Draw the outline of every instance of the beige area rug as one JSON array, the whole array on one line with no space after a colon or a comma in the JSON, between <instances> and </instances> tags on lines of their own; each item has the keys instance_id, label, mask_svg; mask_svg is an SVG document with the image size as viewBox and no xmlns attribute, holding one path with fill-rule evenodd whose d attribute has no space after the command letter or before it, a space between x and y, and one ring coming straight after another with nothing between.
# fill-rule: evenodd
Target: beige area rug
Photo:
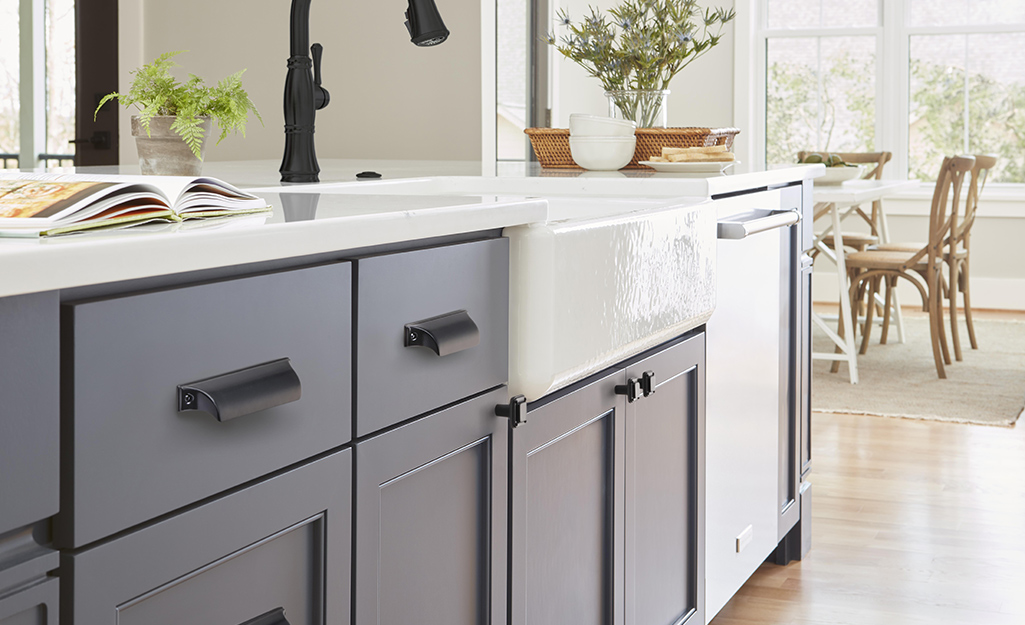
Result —
<instances>
[{"instance_id":1,"label":"beige area rug","mask_svg":"<svg viewBox=\"0 0 1025 625\"><path fill-rule=\"evenodd\" d=\"M964 360L946 366L947 380L937 378L930 344L928 319L922 318L905 318L907 343L897 344L892 326L888 345L878 344L879 328L875 327L867 354L858 356L859 385L850 384L846 362L835 375L829 372L830 361L813 360L812 405L813 411L872 415L1002 426L1012 426L1022 413L1025 402L1025 322L997 320L975 321L979 350L972 350L962 322L960 335ZM832 351L830 341L818 328L814 328L814 351ZM949 326L946 338L950 343Z\"/></svg>"}]
</instances>

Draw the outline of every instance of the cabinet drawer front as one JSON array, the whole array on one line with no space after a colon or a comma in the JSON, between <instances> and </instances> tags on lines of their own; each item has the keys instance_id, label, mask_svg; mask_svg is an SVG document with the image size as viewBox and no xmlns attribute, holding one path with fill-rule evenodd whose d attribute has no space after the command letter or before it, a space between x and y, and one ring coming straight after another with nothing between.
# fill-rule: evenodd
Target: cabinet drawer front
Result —
<instances>
[{"instance_id":1,"label":"cabinet drawer front","mask_svg":"<svg viewBox=\"0 0 1025 625\"><path fill-rule=\"evenodd\" d=\"M503 238L367 258L358 260L357 435L362 436L507 381L508 361L508 241ZM479 343L468 347L456 340L450 341L460 350L440 356L425 346L404 346L405 325L464 310L479 332Z\"/></svg>"},{"instance_id":2,"label":"cabinet drawer front","mask_svg":"<svg viewBox=\"0 0 1025 625\"><path fill-rule=\"evenodd\" d=\"M177 625L183 623L239 624L282 608L289 623L305 625L343 624L349 623L352 453L347 449L109 542L62 557L62 574L71 577L71 591L65 594L64 611L70 610L73 622L94 625Z\"/></svg>"},{"instance_id":3,"label":"cabinet drawer front","mask_svg":"<svg viewBox=\"0 0 1025 625\"><path fill-rule=\"evenodd\" d=\"M351 265L336 264L122 297L69 304L64 307L65 361L73 374L63 387L71 406L71 453L64 464L61 514L57 517L56 538L60 546L77 547L213 495L347 442L351 437ZM300 399L254 411L250 400L267 391L265 380L228 389L234 407L225 414L237 417L221 421L205 411L179 411L179 387L286 358L302 386Z\"/></svg>"},{"instance_id":4,"label":"cabinet drawer front","mask_svg":"<svg viewBox=\"0 0 1025 625\"><path fill-rule=\"evenodd\" d=\"M0 396L4 399L0 411L0 535L56 514L58 507L59 421L59 374L58 295L54 292L0 298Z\"/></svg>"}]
</instances>

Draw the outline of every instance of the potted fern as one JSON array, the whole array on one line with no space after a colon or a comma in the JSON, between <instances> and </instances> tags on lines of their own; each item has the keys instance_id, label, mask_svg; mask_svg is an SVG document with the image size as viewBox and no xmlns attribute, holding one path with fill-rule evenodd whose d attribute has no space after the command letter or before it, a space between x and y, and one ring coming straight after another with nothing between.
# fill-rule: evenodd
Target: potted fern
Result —
<instances>
[{"instance_id":1,"label":"potted fern","mask_svg":"<svg viewBox=\"0 0 1025 625\"><path fill-rule=\"evenodd\" d=\"M259 113L241 83L242 70L223 79L215 87L207 86L201 78L190 74L188 80L180 82L171 75L170 68L178 66L172 59L183 51L164 53L153 61L132 72L135 76L129 92L125 94L115 92L107 95L101 100L93 117L110 100L116 99L126 107L135 106L140 112L132 117L132 133L136 140L142 174L199 176L206 142L215 121L220 131L219 142L231 132L244 134L250 111L262 122Z\"/></svg>"}]
</instances>

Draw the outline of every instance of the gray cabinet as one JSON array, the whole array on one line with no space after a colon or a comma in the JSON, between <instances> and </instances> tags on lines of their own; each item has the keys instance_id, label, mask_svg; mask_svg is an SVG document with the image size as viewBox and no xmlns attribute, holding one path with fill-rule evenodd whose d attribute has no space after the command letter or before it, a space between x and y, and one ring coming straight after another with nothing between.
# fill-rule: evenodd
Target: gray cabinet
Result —
<instances>
[{"instance_id":1,"label":"gray cabinet","mask_svg":"<svg viewBox=\"0 0 1025 625\"><path fill-rule=\"evenodd\" d=\"M27 527L0 537L0 625L56 625L58 614L58 599L59 581L53 574L58 567L59 557L57 552L38 545L33 527Z\"/></svg>"},{"instance_id":2,"label":"gray cabinet","mask_svg":"<svg viewBox=\"0 0 1025 625\"><path fill-rule=\"evenodd\" d=\"M698 417L704 414L704 335L697 336L631 365L626 370L627 380L643 379L653 372L655 384L650 395L626 405L626 514L625 518L626 590L626 625L704 625L704 555L704 420Z\"/></svg>"},{"instance_id":3,"label":"gray cabinet","mask_svg":"<svg viewBox=\"0 0 1025 625\"><path fill-rule=\"evenodd\" d=\"M79 547L346 443L351 437L351 270L348 262L327 265L124 296L64 303L64 426L61 511L55 523L55 542L62 547ZM203 411L181 410L178 387L287 358L294 371L299 400L262 409L245 406L247 414L226 421ZM240 385L229 401L244 405L267 388L252 381Z\"/></svg>"},{"instance_id":4,"label":"gray cabinet","mask_svg":"<svg viewBox=\"0 0 1025 625\"><path fill-rule=\"evenodd\" d=\"M0 625L57 625L59 613L58 606L58 593L59 581L54 578L49 578L5 596L0 589Z\"/></svg>"},{"instance_id":5,"label":"gray cabinet","mask_svg":"<svg viewBox=\"0 0 1025 625\"><path fill-rule=\"evenodd\" d=\"M623 371L616 371L528 412L527 422L513 429L511 521L511 625L557 625L563 623L621 624L623 599L623 541L624 487L625 410L622 399L614 394L613 388L622 382Z\"/></svg>"},{"instance_id":6,"label":"gray cabinet","mask_svg":"<svg viewBox=\"0 0 1025 625\"><path fill-rule=\"evenodd\" d=\"M507 400L504 388L482 395L355 444L357 472L356 487L356 518L355 611L357 623L443 623L447 625L497 624L505 621L506 592L508 423L494 414L495 405Z\"/></svg>"},{"instance_id":7,"label":"gray cabinet","mask_svg":"<svg viewBox=\"0 0 1025 625\"><path fill-rule=\"evenodd\" d=\"M282 609L290 625L345 625L350 618L351 506L352 451L344 449L121 537L86 549L62 554L61 573L68 581L62 587L62 608L71 623L95 625L173 625L189 623L236 625Z\"/></svg>"},{"instance_id":8,"label":"gray cabinet","mask_svg":"<svg viewBox=\"0 0 1025 625\"><path fill-rule=\"evenodd\" d=\"M653 625L703 622L702 512L703 394L704 341L701 333L673 342L531 406L526 422L513 430L512 454L510 615L512 625L554 625L570 622ZM639 388L646 372L656 385L632 400L620 393Z\"/></svg>"},{"instance_id":9,"label":"gray cabinet","mask_svg":"<svg viewBox=\"0 0 1025 625\"><path fill-rule=\"evenodd\" d=\"M509 242L505 238L472 242L357 259L357 353L356 434L361 437L508 381ZM406 326L438 318L452 320L434 333L441 344L436 350L406 340L417 331Z\"/></svg>"},{"instance_id":10,"label":"gray cabinet","mask_svg":"<svg viewBox=\"0 0 1025 625\"><path fill-rule=\"evenodd\" d=\"M0 395L3 399L0 408L0 535L47 518L58 511L59 424L59 364L58 295L54 292L0 298Z\"/></svg>"}]
</instances>

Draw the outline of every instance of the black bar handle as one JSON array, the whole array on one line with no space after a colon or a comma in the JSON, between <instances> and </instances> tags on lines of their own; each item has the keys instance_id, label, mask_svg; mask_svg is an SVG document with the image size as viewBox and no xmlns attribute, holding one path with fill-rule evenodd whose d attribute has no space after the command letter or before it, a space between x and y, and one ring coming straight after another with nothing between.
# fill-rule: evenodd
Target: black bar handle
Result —
<instances>
[{"instance_id":1,"label":"black bar handle","mask_svg":"<svg viewBox=\"0 0 1025 625\"><path fill-rule=\"evenodd\" d=\"M509 404L500 404L496 405L494 411L496 416L508 418L510 422L511 427L515 428L521 424L526 423L527 403L525 396L521 395L516 395L510 399Z\"/></svg>"},{"instance_id":2,"label":"black bar handle","mask_svg":"<svg viewBox=\"0 0 1025 625\"><path fill-rule=\"evenodd\" d=\"M654 371L649 370L644 372L642 376L641 383L644 397L647 397L655 392L655 389L657 385Z\"/></svg>"},{"instance_id":3,"label":"black bar handle","mask_svg":"<svg viewBox=\"0 0 1025 625\"><path fill-rule=\"evenodd\" d=\"M459 310L404 325L404 347L427 347L441 357L471 348L479 344L480 340L480 332L475 322L471 319L466 310Z\"/></svg>"},{"instance_id":4,"label":"black bar handle","mask_svg":"<svg viewBox=\"0 0 1025 625\"><path fill-rule=\"evenodd\" d=\"M284 615L284 609L279 607L264 614L248 620L243 623L239 625L290 625Z\"/></svg>"},{"instance_id":5,"label":"black bar handle","mask_svg":"<svg viewBox=\"0 0 1025 625\"><path fill-rule=\"evenodd\" d=\"M642 380L639 378L629 378L626 385L617 385L613 388L616 395L625 395L630 403L644 396L644 392Z\"/></svg>"},{"instance_id":6,"label":"black bar handle","mask_svg":"<svg viewBox=\"0 0 1025 625\"><path fill-rule=\"evenodd\" d=\"M221 422L299 400L301 396L301 383L288 358L280 359L178 386L178 412L198 410L209 413Z\"/></svg>"}]
</instances>

